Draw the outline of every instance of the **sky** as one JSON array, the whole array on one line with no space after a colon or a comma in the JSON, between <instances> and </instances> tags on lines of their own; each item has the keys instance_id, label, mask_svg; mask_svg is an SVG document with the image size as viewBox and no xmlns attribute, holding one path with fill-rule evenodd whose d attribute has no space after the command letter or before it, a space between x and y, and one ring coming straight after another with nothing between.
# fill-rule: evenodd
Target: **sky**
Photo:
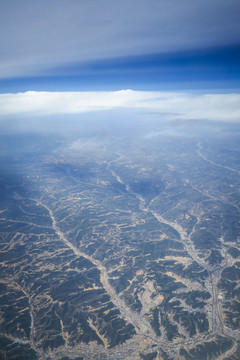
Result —
<instances>
[{"instance_id":1,"label":"sky","mask_svg":"<svg viewBox=\"0 0 240 360\"><path fill-rule=\"evenodd\" d=\"M103 99L107 96L105 92L109 92L109 98L103 103L111 109L118 95L117 106L129 106L132 101L133 92L125 92L125 97L129 96L128 101L122 102L123 93L118 91L130 89L134 90L139 104L143 105L142 96L148 92L153 98L151 102L154 109L161 110L163 101L161 93L165 91L169 94L167 109L174 96L175 111L179 113L183 110L179 104L186 103L186 99L193 99L193 92L198 93L194 98L196 102L203 101L209 109L209 98L203 97L208 93L219 94L217 102L221 103L223 94L233 94L232 102L235 104L240 82L240 4L239 0L67 0L0 0L0 102L2 108L0 115L5 115L8 108L11 114L18 111L33 112L31 105L26 106L26 100L32 101L34 91L35 101L33 107L41 103L41 113L56 111L46 104L46 96L54 92L60 106L62 99L60 92L70 93L72 107L76 98L73 92L78 92L83 104L79 111L90 111L98 109L98 99L92 100L102 92ZM92 105L85 104L86 99L85 92L91 92ZM24 97L12 95L27 92ZM224 103L229 108L229 95ZM158 92L158 103L155 99L154 91ZM65 107L70 106L64 97ZM4 95L12 94L11 100ZM185 92L182 98L178 92ZM9 100L12 105L9 109Z\"/></svg>"}]
</instances>

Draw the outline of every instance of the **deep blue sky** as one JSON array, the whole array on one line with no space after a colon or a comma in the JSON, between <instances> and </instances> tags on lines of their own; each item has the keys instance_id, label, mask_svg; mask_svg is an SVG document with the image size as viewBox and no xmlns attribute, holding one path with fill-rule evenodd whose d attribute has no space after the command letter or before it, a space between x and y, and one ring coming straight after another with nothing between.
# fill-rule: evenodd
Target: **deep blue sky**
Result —
<instances>
[{"instance_id":1,"label":"deep blue sky","mask_svg":"<svg viewBox=\"0 0 240 360\"><path fill-rule=\"evenodd\" d=\"M239 89L240 73L240 0L135 0L118 2L113 0L44 0L40 1L16 0L0 1L0 93L34 90L62 91L105 90L115 90L125 88L141 90L199 90L214 89L221 91Z\"/></svg>"}]
</instances>

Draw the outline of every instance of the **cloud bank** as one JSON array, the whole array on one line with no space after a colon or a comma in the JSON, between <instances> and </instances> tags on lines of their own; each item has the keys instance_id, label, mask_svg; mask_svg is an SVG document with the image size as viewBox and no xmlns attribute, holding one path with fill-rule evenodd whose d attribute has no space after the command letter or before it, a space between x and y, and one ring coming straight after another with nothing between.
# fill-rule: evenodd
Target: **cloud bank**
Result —
<instances>
[{"instance_id":1,"label":"cloud bank","mask_svg":"<svg viewBox=\"0 0 240 360\"><path fill-rule=\"evenodd\" d=\"M125 108L126 109L134 109L149 112L153 112L162 116L169 116L173 119L185 119L225 121L240 121L240 94L210 94L196 95L187 93L167 92L150 92L127 90L119 90L121 91L103 92L30 92L12 94L0 94L0 115L2 119L10 115L34 115L73 114L96 111Z\"/></svg>"}]
</instances>

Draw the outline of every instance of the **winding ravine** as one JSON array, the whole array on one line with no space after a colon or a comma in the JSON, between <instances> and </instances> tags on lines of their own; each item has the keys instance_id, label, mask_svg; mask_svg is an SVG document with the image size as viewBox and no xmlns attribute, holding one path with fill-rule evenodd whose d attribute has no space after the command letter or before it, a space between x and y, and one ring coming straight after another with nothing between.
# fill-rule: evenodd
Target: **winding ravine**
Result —
<instances>
[{"instance_id":1,"label":"winding ravine","mask_svg":"<svg viewBox=\"0 0 240 360\"><path fill-rule=\"evenodd\" d=\"M32 348L36 353L39 359L43 357L43 353L41 351L37 346L34 339L35 325L34 320L34 316L33 309L32 300L30 296L26 290L21 286L19 284L15 283L15 285L25 296L28 300L29 308L29 312L31 321L30 326L30 343Z\"/></svg>"},{"instance_id":2,"label":"winding ravine","mask_svg":"<svg viewBox=\"0 0 240 360\"><path fill-rule=\"evenodd\" d=\"M127 191L133 195L137 198L139 202L139 206L140 210L150 214L156 218L159 223L165 224L173 228L179 234L180 240L186 250L191 258L201 267L209 272L210 268L205 263L196 253L194 246L183 228L178 224L174 222L169 221L165 219L160 215L156 212L145 206L145 200L139 195L130 189L130 187L126 184L123 181L113 170L110 170L111 174L115 177L118 182L125 186L126 191ZM224 334L224 327L222 319L222 315L218 301L217 288L212 272L210 276L212 287L212 310L213 312L212 317L218 320L216 321L218 328L215 329L215 332L222 334Z\"/></svg>"},{"instance_id":3,"label":"winding ravine","mask_svg":"<svg viewBox=\"0 0 240 360\"><path fill-rule=\"evenodd\" d=\"M201 144L199 143L198 142L197 147L196 153L204 160L214 166L226 169L227 170L237 173L239 175L240 175L240 171L237 170L230 167L225 166L218 164L213 161L209 159L204 155L202 154L201 149Z\"/></svg>"},{"instance_id":4,"label":"winding ravine","mask_svg":"<svg viewBox=\"0 0 240 360\"><path fill-rule=\"evenodd\" d=\"M161 339L156 337L156 336L150 325L146 319L138 313L134 312L129 309L125 303L117 294L115 290L111 285L108 278L107 272L105 268L100 261L93 258L93 257L86 254L82 252L73 245L66 237L57 225L57 223L52 210L48 206L43 203L39 201L35 200L35 201L47 210L52 221L52 227L55 232L61 241L63 241L73 252L77 256L83 257L88 260L96 266L100 272L100 280L104 288L110 297L112 302L119 310L122 316L125 320L133 325L137 334L150 339L155 343L161 342Z\"/></svg>"}]
</instances>

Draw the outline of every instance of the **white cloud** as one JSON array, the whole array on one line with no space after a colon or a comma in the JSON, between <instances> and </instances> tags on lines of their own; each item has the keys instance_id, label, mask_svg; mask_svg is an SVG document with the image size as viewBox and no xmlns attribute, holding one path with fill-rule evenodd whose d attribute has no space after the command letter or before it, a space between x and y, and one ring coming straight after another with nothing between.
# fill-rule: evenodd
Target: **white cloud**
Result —
<instances>
[{"instance_id":1,"label":"white cloud","mask_svg":"<svg viewBox=\"0 0 240 360\"><path fill-rule=\"evenodd\" d=\"M230 121L240 121L240 94L213 94L195 95L187 93L167 92L150 92L126 90L119 90L121 91L105 92L30 92L12 94L0 94L0 116L25 114L34 115L65 114L75 114L87 112L121 108L138 109L149 111L159 112L159 115L164 114L179 119L199 119Z\"/></svg>"}]
</instances>

